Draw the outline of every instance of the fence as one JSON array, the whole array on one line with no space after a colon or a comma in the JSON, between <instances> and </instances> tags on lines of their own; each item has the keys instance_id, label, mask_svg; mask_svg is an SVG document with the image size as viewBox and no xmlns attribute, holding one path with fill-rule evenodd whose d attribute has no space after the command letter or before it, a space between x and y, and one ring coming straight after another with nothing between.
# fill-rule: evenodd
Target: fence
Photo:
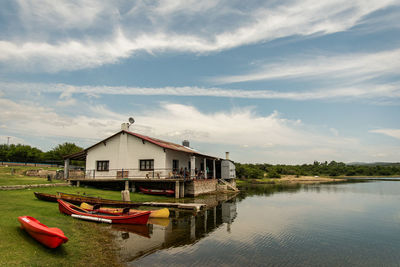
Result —
<instances>
[{"instance_id":1,"label":"fence","mask_svg":"<svg viewBox=\"0 0 400 267\"><path fill-rule=\"evenodd\" d=\"M87 170L85 172L84 178L89 179L108 179L106 178L126 179L130 178L132 179L136 178L151 179L204 179L205 177L204 172L200 171L195 172L194 175L190 175L190 170L160 169L147 170L133 169L111 169L106 171ZM207 177L212 178L212 171L208 173ZM76 178L70 175L70 178Z\"/></svg>"},{"instance_id":2,"label":"fence","mask_svg":"<svg viewBox=\"0 0 400 267\"><path fill-rule=\"evenodd\" d=\"M62 165L47 163L31 163L13 162L8 162L0 161L0 165L3 166L7 165L10 166L22 166L39 167L63 167Z\"/></svg>"}]
</instances>

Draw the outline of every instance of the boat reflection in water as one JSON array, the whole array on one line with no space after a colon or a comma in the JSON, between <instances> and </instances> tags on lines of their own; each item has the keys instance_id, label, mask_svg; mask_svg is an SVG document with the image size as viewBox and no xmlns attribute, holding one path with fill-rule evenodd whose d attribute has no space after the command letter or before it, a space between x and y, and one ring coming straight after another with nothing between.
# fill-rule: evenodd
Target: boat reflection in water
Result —
<instances>
[{"instance_id":1,"label":"boat reflection in water","mask_svg":"<svg viewBox=\"0 0 400 267\"><path fill-rule=\"evenodd\" d=\"M117 231L117 241L121 246L121 259L125 262L130 262L144 255L150 254L159 250L175 247L183 246L195 243L215 230L226 225L227 232L230 232L230 225L237 216L236 203L235 199L228 200L204 211L194 214L187 212L176 212L175 216L168 219L149 221L153 224L139 226L122 226L112 225L112 229Z\"/></svg>"}]
</instances>

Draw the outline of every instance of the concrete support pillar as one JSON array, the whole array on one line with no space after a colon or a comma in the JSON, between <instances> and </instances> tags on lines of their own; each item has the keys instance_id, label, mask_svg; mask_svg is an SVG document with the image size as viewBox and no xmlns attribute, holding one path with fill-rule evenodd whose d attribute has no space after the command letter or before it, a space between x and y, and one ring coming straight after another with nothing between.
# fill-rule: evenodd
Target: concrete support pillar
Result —
<instances>
[{"instance_id":1,"label":"concrete support pillar","mask_svg":"<svg viewBox=\"0 0 400 267\"><path fill-rule=\"evenodd\" d=\"M195 230L196 230L195 220L195 216L192 215L190 218L190 238L191 240L195 240L196 236Z\"/></svg>"},{"instance_id":2,"label":"concrete support pillar","mask_svg":"<svg viewBox=\"0 0 400 267\"><path fill-rule=\"evenodd\" d=\"M207 161L205 157L204 160L204 171L203 169L205 179L207 179L208 173L207 175L207 170L206 161Z\"/></svg>"},{"instance_id":3,"label":"concrete support pillar","mask_svg":"<svg viewBox=\"0 0 400 267\"><path fill-rule=\"evenodd\" d=\"M80 187L80 181L77 181L77 182L76 186L79 187Z\"/></svg>"},{"instance_id":4,"label":"concrete support pillar","mask_svg":"<svg viewBox=\"0 0 400 267\"><path fill-rule=\"evenodd\" d=\"M213 179L216 179L216 161L217 160L213 159Z\"/></svg>"},{"instance_id":5,"label":"concrete support pillar","mask_svg":"<svg viewBox=\"0 0 400 267\"><path fill-rule=\"evenodd\" d=\"M179 191L181 192L179 192L180 198L183 198L184 196L184 189L185 185L184 182L181 182L179 187Z\"/></svg>"},{"instance_id":6,"label":"concrete support pillar","mask_svg":"<svg viewBox=\"0 0 400 267\"><path fill-rule=\"evenodd\" d=\"M132 182L131 185L131 191L132 193L136 192L135 183Z\"/></svg>"},{"instance_id":7,"label":"concrete support pillar","mask_svg":"<svg viewBox=\"0 0 400 267\"><path fill-rule=\"evenodd\" d=\"M207 224L208 214L208 210L205 210L204 217L204 230L205 234L207 231Z\"/></svg>"},{"instance_id":8,"label":"concrete support pillar","mask_svg":"<svg viewBox=\"0 0 400 267\"><path fill-rule=\"evenodd\" d=\"M70 159L66 159L64 162L64 179L68 179L69 177L69 171Z\"/></svg>"},{"instance_id":9,"label":"concrete support pillar","mask_svg":"<svg viewBox=\"0 0 400 267\"><path fill-rule=\"evenodd\" d=\"M217 207L214 207L213 210L214 226L215 228L216 226L217 212Z\"/></svg>"},{"instance_id":10,"label":"concrete support pillar","mask_svg":"<svg viewBox=\"0 0 400 267\"><path fill-rule=\"evenodd\" d=\"M190 158L191 166L190 175L192 179L195 177L195 156L191 156Z\"/></svg>"},{"instance_id":11,"label":"concrete support pillar","mask_svg":"<svg viewBox=\"0 0 400 267\"><path fill-rule=\"evenodd\" d=\"M122 190L121 193L121 197L123 201L130 201L130 194L128 190Z\"/></svg>"},{"instance_id":12,"label":"concrete support pillar","mask_svg":"<svg viewBox=\"0 0 400 267\"><path fill-rule=\"evenodd\" d=\"M129 190L129 181L125 181L125 190Z\"/></svg>"},{"instance_id":13,"label":"concrete support pillar","mask_svg":"<svg viewBox=\"0 0 400 267\"><path fill-rule=\"evenodd\" d=\"M179 183L179 181L176 181L175 184L175 198L179 198L180 194Z\"/></svg>"}]
</instances>

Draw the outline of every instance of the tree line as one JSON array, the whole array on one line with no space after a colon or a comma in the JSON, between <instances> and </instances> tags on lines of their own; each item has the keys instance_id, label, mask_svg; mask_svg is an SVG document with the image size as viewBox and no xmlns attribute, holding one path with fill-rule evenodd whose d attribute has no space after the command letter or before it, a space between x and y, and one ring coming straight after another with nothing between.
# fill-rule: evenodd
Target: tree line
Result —
<instances>
[{"instance_id":1,"label":"tree line","mask_svg":"<svg viewBox=\"0 0 400 267\"><path fill-rule=\"evenodd\" d=\"M72 143L64 142L66 143L60 144L49 151L45 152L35 147L32 147L28 145L17 144L17 145L12 144L10 145L4 144L0 145L0 161L9 162L35 163L45 163L62 164L63 160L63 156L75 153L83 150L84 149Z\"/></svg>"},{"instance_id":2,"label":"tree line","mask_svg":"<svg viewBox=\"0 0 400 267\"><path fill-rule=\"evenodd\" d=\"M238 178L260 179L265 177L272 178L279 178L283 175L308 176L333 176L331 177L340 176L387 176L400 175L400 163L380 164L379 163L373 164L347 164L340 162L332 161L328 163L327 161L323 162L314 161L314 164L290 165L285 165L279 164L275 165L269 164L246 164L236 163L236 173Z\"/></svg>"}]
</instances>

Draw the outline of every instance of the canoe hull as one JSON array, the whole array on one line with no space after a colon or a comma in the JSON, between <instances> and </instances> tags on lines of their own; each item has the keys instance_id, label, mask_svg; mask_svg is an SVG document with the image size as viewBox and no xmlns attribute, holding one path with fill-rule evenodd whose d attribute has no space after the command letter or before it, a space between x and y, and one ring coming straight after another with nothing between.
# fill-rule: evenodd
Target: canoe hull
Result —
<instances>
[{"instance_id":1,"label":"canoe hull","mask_svg":"<svg viewBox=\"0 0 400 267\"><path fill-rule=\"evenodd\" d=\"M17 218L21 224L21 228L27 232L35 239L44 245L50 248L55 248L68 241L68 238L64 234L59 228L50 228L42 224L34 218L29 216L22 216Z\"/></svg>"},{"instance_id":2,"label":"canoe hull","mask_svg":"<svg viewBox=\"0 0 400 267\"><path fill-rule=\"evenodd\" d=\"M148 219L150 215L150 211L146 211L134 213L129 213L125 215L114 215L109 214L103 215L101 214L91 213L62 200L58 199L59 207L59 212L69 215L75 214L80 215L98 218L109 219L114 223L119 224L147 224Z\"/></svg>"},{"instance_id":3,"label":"canoe hull","mask_svg":"<svg viewBox=\"0 0 400 267\"><path fill-rule=\"evenodd\" d=\"M104 199L96 197L91 197L74 194L70 194L58 192L57 195L53 195L49 194L35 192L34 194L38 199L47 201L56 202L57 202L57 199L61 199L73 204L79 205L84 202L93 205L99 204L103 206L126 207L136 207L140 206L140 203L136 203L128 201L120 201L116 200Z\"/></svg>"},{"instance_id":4,"label":"canoe hull","mask_svg":"<svg viewBox=\"0 0 400 267\"><path fill-rule=\"evenodd\" d=\"M147 189L139 186L139 189L142 193L146 194L157 195L166 195L168 196L176 194L174 190L166 189Z\"/></svg>"},{"instance_id":5,"label":"canoe hull","mask_svg":"<svg viewBox=\"0 0 400 267\"><path fill-rule=\"evenodd\" d=\"M168 208L161 208L163 209L154 210L150 210L151 213L150 214L149 218L169 218L170 213ZM103 207L97 210L98 212L109 214L122 214L123 210L124 209L118 208L111 208ZM91 205L90 206L85 203L83 203L82 202L81 207L86 209L89 210L95 211ZM142 212L145 210L142 210L130 209L129 212Z\"/></svg>"}]
</instances>

